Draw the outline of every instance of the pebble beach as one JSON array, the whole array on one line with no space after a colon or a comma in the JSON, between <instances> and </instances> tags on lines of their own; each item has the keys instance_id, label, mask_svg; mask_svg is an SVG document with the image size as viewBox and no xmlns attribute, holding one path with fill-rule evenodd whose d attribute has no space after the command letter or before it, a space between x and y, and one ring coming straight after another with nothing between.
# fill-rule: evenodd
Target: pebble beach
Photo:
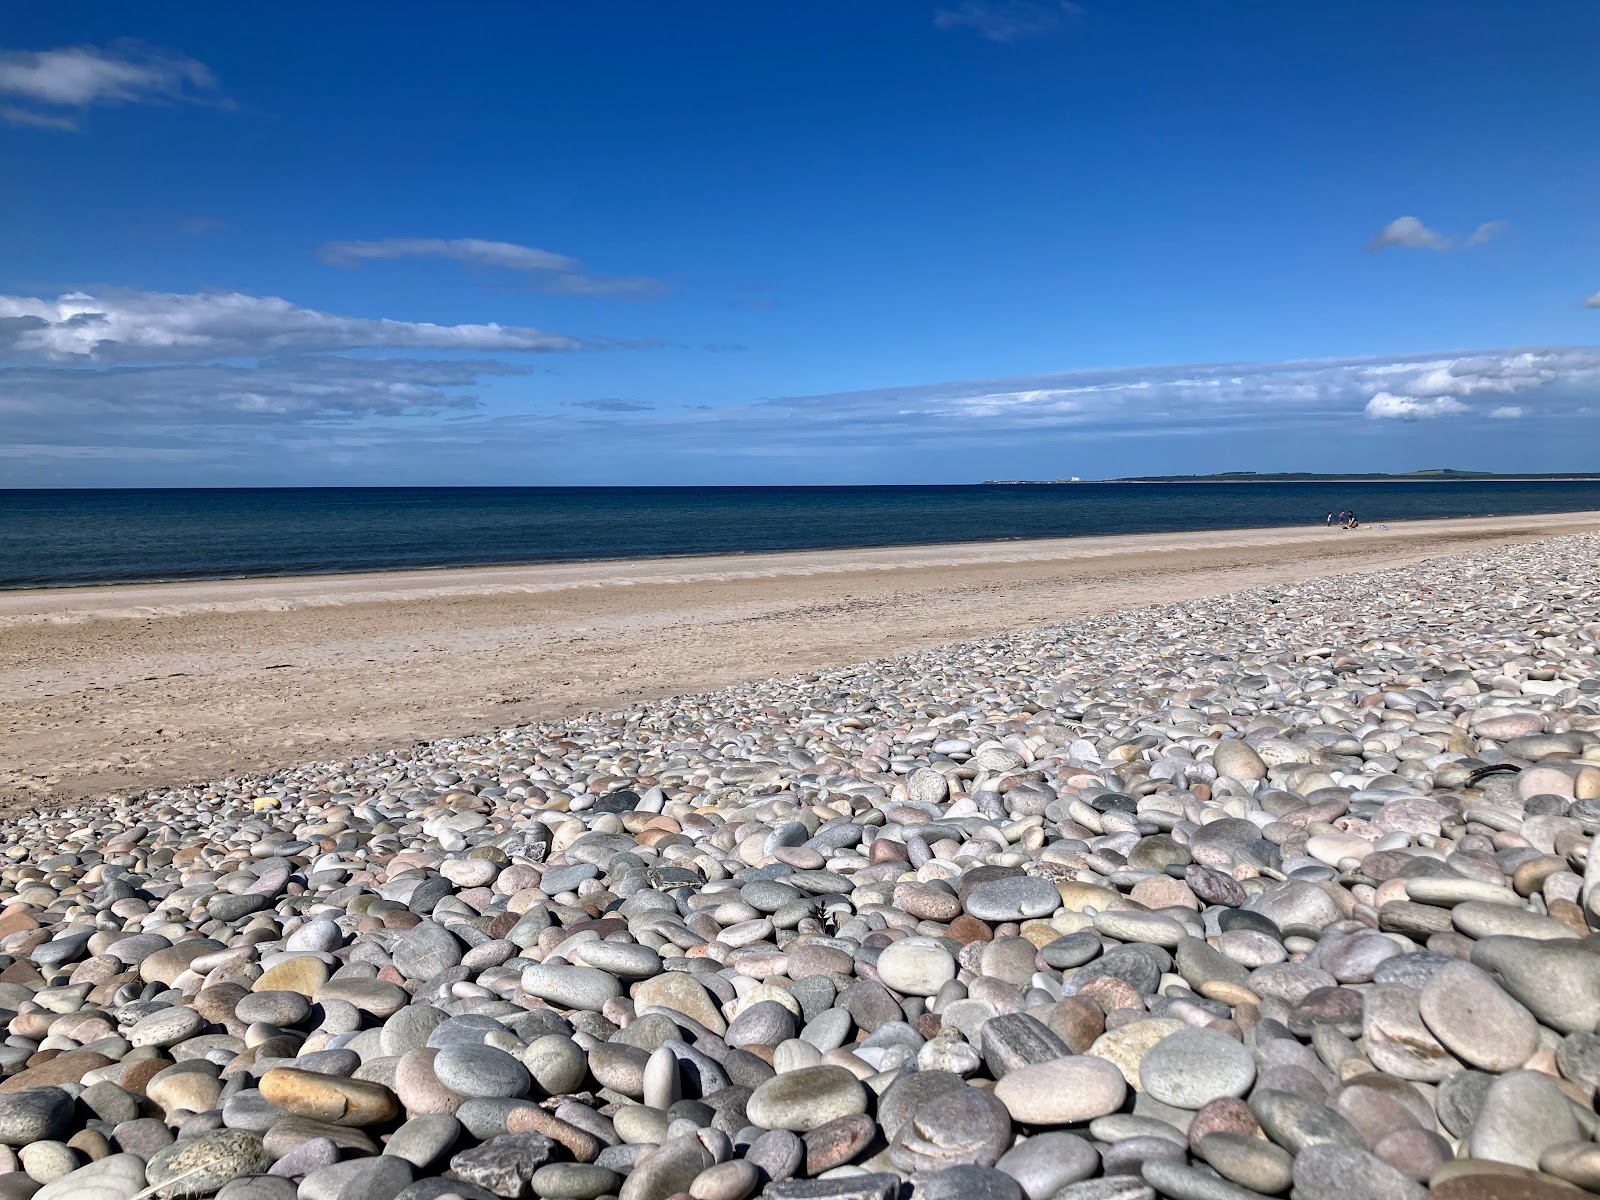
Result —
<instances>
[{"instance_id":1,"label":"pebble beach","mask_svg":"<svg viewBox=\"0 0 1600 1200\"><path fill-rule=\"evenodd\" d=\"M1421 1200L1566 1200L1600 1190L1600 856L1589 853L1600 830L1600 534L1584 533L1417 563L1078 618L1061 624L591 716L21 815L0 828L0 1200L493 1200L905 1200Z\"/></svg>"}]
</instances>

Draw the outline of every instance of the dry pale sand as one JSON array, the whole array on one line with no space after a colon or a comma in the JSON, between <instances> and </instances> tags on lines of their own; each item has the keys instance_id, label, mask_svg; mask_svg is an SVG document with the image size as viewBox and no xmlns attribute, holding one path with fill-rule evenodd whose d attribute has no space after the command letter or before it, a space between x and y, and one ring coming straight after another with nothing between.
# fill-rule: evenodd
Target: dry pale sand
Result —
<instances>
[{"instance_id":1,"label":"dry pale sand","mask_svg":"<svg viewBox=\"0 0 1600 1200\"><path fill-rule=\"evenodd\" d=\"M150 585L0 593L0 801L33 805L122 789L184 782L459 734L853 662L1101 611L1413 562L1422 558L1600 528L1600 512L1398 523L1385 530L1273 529Z\"/></svg>"}]
</instances>

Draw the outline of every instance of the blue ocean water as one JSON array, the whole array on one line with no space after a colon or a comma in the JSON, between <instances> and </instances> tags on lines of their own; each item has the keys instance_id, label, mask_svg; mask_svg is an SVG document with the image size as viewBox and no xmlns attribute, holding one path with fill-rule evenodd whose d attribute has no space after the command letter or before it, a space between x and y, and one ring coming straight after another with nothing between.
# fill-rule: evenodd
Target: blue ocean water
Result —
<instances>
[{"instance_id":1,"label":"blue ocean water","mask_svg":"<svg viewBox=\"0 0 1600 1200\"><path fill-rule=\"evenodd\" d=\"M1366 524L1384 520L1600 509L1600 482L1329 483L1223 483L823 487L593 488L407 488L0 490L0 588L663 556L1321 524L1329 510L1354 509Z\"/></svg>"}]
</instances>

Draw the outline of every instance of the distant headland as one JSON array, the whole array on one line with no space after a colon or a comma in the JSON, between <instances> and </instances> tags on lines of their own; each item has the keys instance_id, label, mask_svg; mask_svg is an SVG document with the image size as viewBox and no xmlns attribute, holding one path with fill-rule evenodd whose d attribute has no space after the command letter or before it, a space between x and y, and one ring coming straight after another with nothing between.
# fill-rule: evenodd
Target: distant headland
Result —
<instances>
[{"instance_id":1,"label":"distant headland","mask_svg":"<svg viewBox=\"0 0 1600 1200\"><path fill-rule=\"evenodd\" d=\"M1439 468L1399 473L1370 472L1360 473L1277 472L1236 471L1191 475L1170 475L1110 478L1099 480L1086 480L1078 477L1042 480L984 480L986 485L1040 485L1094 483L1294 483L1428 482L1552 482L1600 480L1600 472L1505 473Z\"/></svg>"}]
</instances>

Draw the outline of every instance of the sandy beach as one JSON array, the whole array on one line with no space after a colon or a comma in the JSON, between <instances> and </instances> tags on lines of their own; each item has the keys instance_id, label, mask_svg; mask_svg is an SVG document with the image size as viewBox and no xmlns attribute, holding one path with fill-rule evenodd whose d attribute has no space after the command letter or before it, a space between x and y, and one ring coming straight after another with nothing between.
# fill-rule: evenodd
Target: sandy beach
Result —
<instances>
[{"instance_id":1,"label":"sandy beach","mask_svg":"<svg viewBox=\"0 0 1600 1200\"><path fill-rule=\"evenodd\" d=\"M11 805L56 802L121 789L165 785L490 729L854 662L1093 613L1329 575L1404 565L1425 558L1600 528L1600 512L1395 523L1386 530L1266 529L756 555L0 592L0 798Z\"/></svg>"}]
</instances>

